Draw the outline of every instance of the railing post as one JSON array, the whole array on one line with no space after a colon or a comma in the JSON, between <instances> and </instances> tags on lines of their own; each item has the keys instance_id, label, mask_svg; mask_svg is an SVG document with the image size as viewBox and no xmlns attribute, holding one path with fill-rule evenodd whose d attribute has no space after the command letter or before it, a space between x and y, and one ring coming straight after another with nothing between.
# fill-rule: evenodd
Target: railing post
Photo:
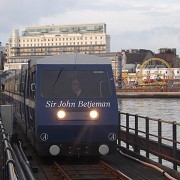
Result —
<instances>
[{"instance_id":1,"label":"railing post","mask_svg":"<svg viewBox=\"0 0 180 180\"><path fill-rule=\"evenodd\" d=\"M136 113L135 118L135 141L134 152L139 153L140 153L139 143L138 132L138 116Z\"/></svg>"},{"instance_id":2,"label":"railing post","mask_svg":"<svg viewBox=\"0 0 180 180\"><path fill-rule=\"evenodd\" d=\"M126 113L126 148L129 149L129 113Z\"/></svg>"},{"instance_id":3,"label":"railing post","mask_svg":"<svg viewBox=\"0 0 180 180\"><path fill-rule=\"evenodd\" d=\"M146 117L146 157L149 158L149 117Z\"/></svg>"},{"instance_id":4,"label":"railing post","mask_svg":"<svg viewBox=\"0 0 180 180\"><path fill-rule=\"evenodd\" d=\"M177 134L176 123L174 120L173 125L173 130L172 128L173 132L173 155L174 159L178 159L176 157L177 145L176 140L177 142ZM177 164L174 160L173 165L173 169L177 171Z\"/></svg>"},{"instance_id":5,"label":"railing post","mask_svg":"<svg viewBox=\"0 0 180 180\"><path fill-rule=\"evenodd\" d=\"M162 163L161 151L162 139L162 126L161 119L159 119L158 122L158 144L159 152L158 161L161 165Z\"/></svg>"},{"instance_id":6,"label":"railing post","mask_svg":"<svg viewBox=\"0 0 180 180\"><path fill-rule=\"evenodd\" d=\"M118 141L118 145L121 146L121 141L119 135L120 137L121 129L121 119L120 121L121 117L121 114L119 110L118 112L118 116L119 124L119 128Z\"/></svg>"}]
</instances>

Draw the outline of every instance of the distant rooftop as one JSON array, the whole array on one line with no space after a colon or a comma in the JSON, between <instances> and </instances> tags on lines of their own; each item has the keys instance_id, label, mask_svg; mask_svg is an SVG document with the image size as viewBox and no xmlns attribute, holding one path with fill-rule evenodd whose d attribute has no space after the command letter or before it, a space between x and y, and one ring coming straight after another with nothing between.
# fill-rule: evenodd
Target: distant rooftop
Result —
<instances>
[{"instance_id":1,"label":"distant rooftop","mask_svg":"<svg viewBox=\"0 0 180 180\"><path fill-rule=\"evenodd\" d=\"M26 27L26 30L21 34L24 36L28 36L44 34L69 34L78 33L82 34L87 33L106 33L106 24L104 23L98 23L96 24L85 24L67 25L56 25L38 26L32 26Z\"/></svg>"}]
</instances>

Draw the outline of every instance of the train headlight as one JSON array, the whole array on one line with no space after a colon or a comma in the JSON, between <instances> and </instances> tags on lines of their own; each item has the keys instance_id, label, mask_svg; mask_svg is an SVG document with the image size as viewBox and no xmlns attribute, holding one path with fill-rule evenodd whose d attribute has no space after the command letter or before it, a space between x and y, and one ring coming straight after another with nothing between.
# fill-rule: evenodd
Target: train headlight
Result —
<instances>
[{"instance_id":1,"label":"train headlight","mask_svg":"<svg viewBox=\"0 0 180 180\"><path fill-rule=\"evenodd\" d=\"M91 119L96 120L99 118L99 113L95 110L90 111L90 114L89 114L91 118Z\"/></svg>"},{"instance_id":2,"label":"train headlight","mask_svg":"<svg viewBox=\"0 0 180 180\"><path fill-rule=\"evenodd\" d=\"M57 112L57 116L59 119L63 119L66 115L65 111L61 110Z\"/></svg>"}]
</instances>

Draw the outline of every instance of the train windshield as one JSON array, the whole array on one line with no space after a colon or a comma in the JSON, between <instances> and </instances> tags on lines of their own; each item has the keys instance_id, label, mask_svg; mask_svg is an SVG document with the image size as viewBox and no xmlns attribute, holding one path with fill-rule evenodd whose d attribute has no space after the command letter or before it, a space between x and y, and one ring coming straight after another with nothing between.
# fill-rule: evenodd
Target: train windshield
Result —
<instances>
[{"instance_id":1,"label":"train windshield","mask_svg":"<svg viewBox=\"0 0 180 180\"><path fill-rule=\"evenodd\" d=\"M48 70L42 72L41 81L41 96L44 98L106 98L111 97L111 91L108 73L105 71L66 71L62 69L58 71Z\"/></svg>"}]
</instances>

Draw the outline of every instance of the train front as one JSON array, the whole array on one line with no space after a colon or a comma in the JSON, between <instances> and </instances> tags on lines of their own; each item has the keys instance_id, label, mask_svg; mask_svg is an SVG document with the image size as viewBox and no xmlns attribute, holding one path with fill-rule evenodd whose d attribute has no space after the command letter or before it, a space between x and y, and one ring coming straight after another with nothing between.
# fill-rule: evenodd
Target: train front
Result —
<instances>
[{"instance_id":1,"label":"train front","mask_svg":"<svg viewBox=\"0 0 180 180\"><path fill-rule=\"evenodd\" d=\"M59 65L39 65L38 68L36 88L37 96L36 109L37 107L36 116L36 130L37 136L36 149L39 154L45 156L51 155L66 156L96 156L114 154L116 150L119 124L118 115L117 99L116 95L112 70L110 65Z\"/></svg>"}]
</instances>

